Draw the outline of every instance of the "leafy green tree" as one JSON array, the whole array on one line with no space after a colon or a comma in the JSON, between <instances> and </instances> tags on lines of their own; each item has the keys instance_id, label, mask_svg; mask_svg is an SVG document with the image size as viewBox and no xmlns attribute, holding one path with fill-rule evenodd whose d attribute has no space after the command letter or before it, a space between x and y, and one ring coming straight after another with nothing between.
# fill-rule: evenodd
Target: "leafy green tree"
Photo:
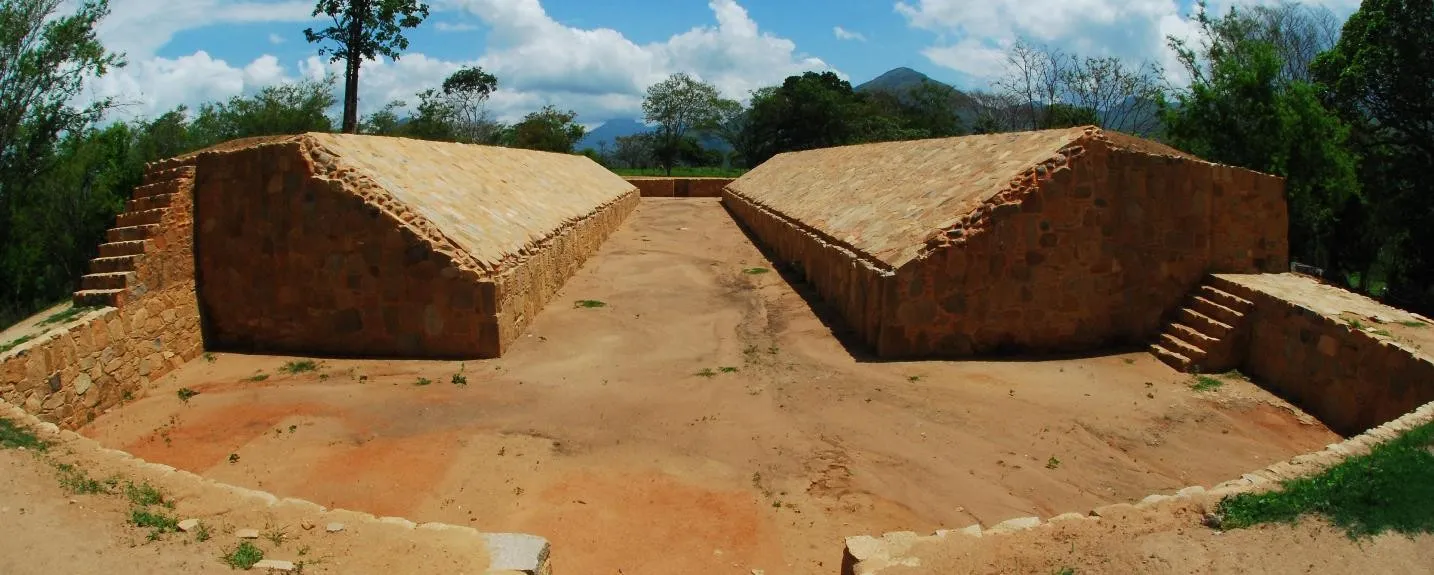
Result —
<instances>
[{"instance_id":1,"label":"leafy green tree","mask_svg":"<svg viewBox=\"0 0 1434 575\"><path fill-rule=\"evenodd\" d=\"M1259 23L1235 8L1221 18L1212 18L1201 3L1197 16L1202 32L1202 44L1196 48L1174 38L1169 41L1192 80L1188 89L1175 93L1175 103L1164 108L1165 127L1171 144L1209 160L1284 176L1291 217L1290 234L1292 256L1301 261L1327 269L1346 270L1352 263L1339 261L1332 247L1339 223L1335 217L1359 199L1354 159L1347 145L1348 127L1318 102L1316 89L1307 83L1287 80L1281 74L1284 64L1274 46L1258 36Z\"/></svg>"},{"instance_id":2,"label":"leafy green tree","mask_svg":"<svg viewBox=\"0 0 1434 575\"><path fill-rule=\"evenodd\" d=\"M1434 3L1429 0L1366 0L1346 23L1335 47L1317 58L1311 69L1331 105L1352 128L1351 140L1360 157L1360 174L1368 205L1367 233L1378 238L1368 242L1378 254L1371 265L1360 274L1361 286L1368 291L1379 291L1372 280L1387 282L1387 296L1397 305L1434 311L1434 210L1434 186L1429 185L1428 174L1434 173L1434 82L1434 33Z\"/></svg>"},{"instance_id":3,"label":"leafy green tree","mask_svg":"<svg viewBox=\"0 0 1434 575\"><path fill-rule=\"evenodd\" d=\"M530 113L510 129L509 144L513 147L561 153L572 153L574 145L582 138L585 132L584 127L575 122L578 113L571 111L561 111L550 105L537 112Z\"/></svg>"},{"instance_id":4,"label":"leafy green tree","mask_svg":"<svg viewBox=\"0 0 1434 575\"><path fill-rule=\"evenodd\" d=\"M360 125L359 132L367 135L396 136L401 134L403 127L402 122L398 115L398 111L402 110L407 104L399 99L388 103L381 109L365 117Z\"/></svg>"},{"instance_id":5,"label":"leafy green tree","mask_svg":"<svg viewBox=\"0 0 1434 575\"><path fill-rule=\"evenodd\" d=\"M265 87L251 97L236 96L225 102L202 104L189 130L189 144L195 149L239 138L332 131L333 125L326 112L335 104L332 77L321 81L308 80Z\"/></svg>"},{"instance_id":6,"label":"leafy green tree","mask_svg":"<svg viewBox=\"0 0 1434 575\"><path fill-rule=\"evenodd\" d=\"M660 164L670 176L672 168L685 148L689 148L692 144L689 140L693 132L715 127L720 119L720 94L714 86L700 81L684 73L678 73L649 87L643 105L646 122L657 125L654 151Z\"/></svg>"},{"instance_id":7,"label":"leafy green tree","mask_svg":"<svg viewBox=\"0 0 1434 575\"><path fill-rule=\"evenodd\" d=\"M76 251L56 246L80 246L86 253L102 235L84 235L90 224L112 217L118 204L95 178L76 178L67 164L74 158L91 155L91 150L80 145L90 126L112 105L107 99L76 107L85 78L101 76L124 63L122 58L106 50L96 37L95 28L109 12L107 1L99 0L80 2L70 14L57 11L68 4L59 0L0 1L0 318L5 324L57 299L73 286L72 269ZM80 186L57 185L61 180Z\"/></svg>"},{"instance_id":8,"label":"leafy green tree","mask_svg":"<svg viewBox=\"0 0 1434 575\"><path fill-rule=\"evenodd\" d=\"M1040 122L1040 129L1055 129L1082 126L1101 125L1100 116L1094 108L1082 107L1064 103L1056 103L1048 106L1043 112L1043 116Z\"/></svg>"},{"instance_id":9,"label":"leafy green tree","mask_svg":"<svg viewBox=\"0 0 1434 575\"><path fill-rule=\"evenodd\" d=\"M463 67L448 77L442 84L442 92L448 98L456 123L455 130L459 141L470 143L493 143L502 127L487 114L484 104L498 85L497 78L478 67Z\"/></svg>"},{"instance_id":10,"label":"leafy green tree","mask_svg":"<svg viewBox=\"0 0 1434 575\"><path fill-rule=\"evenodd\" d=\"M346 64L342 132L355 133L358 127L358 87L361 64L365 60L374 60L381 55L397 61L409 43L402 30L417 27L429 14L429 5L412 0L318 0L312 16L328 16L334 23L330 26L316 31L312 28L305 29L305 37L309 43L329 42L333 45L321 47L319 53L331 55L331 62L342 61Z\"/></svg>"}]
</instances>

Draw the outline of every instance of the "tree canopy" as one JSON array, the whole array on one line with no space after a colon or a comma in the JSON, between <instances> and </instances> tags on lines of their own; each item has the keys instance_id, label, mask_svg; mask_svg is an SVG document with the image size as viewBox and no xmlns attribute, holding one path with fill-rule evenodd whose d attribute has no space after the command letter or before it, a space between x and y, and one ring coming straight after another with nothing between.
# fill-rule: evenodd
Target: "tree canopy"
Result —
<instances>
[{"instance_id":1,"label":"tree canopy","mask_svg":"<svg viewBox=\"0 0 1434 575\"><path fill-rule=\"evenodd\" d=\"M410 44L403 33L404 29L417 27L429 14L429 6L416 0L318 0L312 15L330 17L332 25L319 29L309 28L304 31L307 41L311 43L330 43L320 47L319 55L329 55L331 62L343 61L346 65L342 130L347 133L356 133L358 126L358 84L362 61L384 56L397 61Z\"/></svg>"}]
</instances>

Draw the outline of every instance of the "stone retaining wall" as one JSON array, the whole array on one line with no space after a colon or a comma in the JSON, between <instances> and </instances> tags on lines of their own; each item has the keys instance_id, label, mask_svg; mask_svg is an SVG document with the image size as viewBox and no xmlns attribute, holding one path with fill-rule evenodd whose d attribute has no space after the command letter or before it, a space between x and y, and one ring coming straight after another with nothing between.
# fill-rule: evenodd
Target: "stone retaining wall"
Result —
<instances>
[{"instance_id":1,"label":"stone retaining wall","mask_svg":"<svg viewBox=\"0 0 1434 575\"><path fill-rule=\"evenodd\" d=\"M793 220L779 216L729 189L725 192L723 203L746 228L759 239L762 245L774 253L775 259L795 269L845 318L868 345L876 346L875 336L879 331L882 318L882 302L892 282L892 272L882 264L862 257L849 248Z\"/></svg>"},{"instance_id":2,"label":"stone retaining wall","mask_svg":"<svg viewBox=\"0 0 1434 575\"><path fill-rule=\"evenodd\" d=\"M526 330L536 316L564 284L622 223L638 205L640 198L638 191L632 191L548 238L534 250L529 258L493 279L493 304L498 313L494 320L498 341L494 357L500 354Z\"/></svg>"},{"instance_id":3,"label":"stone retaining wall","mask_svg":"<svg viewBox=\"0 0 1434 575\"><path fill-rule=\"evenodd\" d=\"M675 178L653 177L627 177L626 180L638 188L642 197L722 197L723 189L734 180L730 178Z\"/></svg>"},{"instance_id":4,"label":"stone retaining wall","mask_svg":"<svg viewBox=\"0 0 1434 575\"><path fill-rule=\"evenodd\" d=\"M68 428L77 428L126 398L142 396L149 384L202 353L203 348L193 270L192 161L180 159L153 163L147 167L146 184L163 172L174 193L169 209L158 224L160 231L144 240L144 252L135 256L135 276L119 306L96 309L0 355L0 399L22 407L46 420Z\"/></svg>"}]
</instances>

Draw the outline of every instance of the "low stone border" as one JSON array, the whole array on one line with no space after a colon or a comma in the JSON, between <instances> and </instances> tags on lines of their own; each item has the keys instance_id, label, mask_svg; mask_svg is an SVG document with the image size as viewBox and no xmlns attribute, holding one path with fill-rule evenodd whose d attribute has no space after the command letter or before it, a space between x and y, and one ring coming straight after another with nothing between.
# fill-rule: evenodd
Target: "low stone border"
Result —
<instances>
[{"instance_id":1,"label":"low stone border","mask_svg":"<svg viewBox=\"0 0 1434 575\"><path fill-rule=\"evenodd\" d=\"M1342 462L1349 457L1367 454L1374 447L1394 439L1407 431L1434 421L1434 401L1400 417L1341 442L1328 445L1323 450L1297 456L1211 487L1190 486L1171 494L1152 494L1136 503L1119 503L1098 507L1085 513L1065 513L1043 520L1037 516L1008 519L990 527L974 524L961 529L940 530L927 537L908 531L886 533L880 536L854 536L846 538L842 569L843 575L874 575L889 567L920 565L920 558L909 553L918 543L937 542L953 537L986 537L1045 527L1065 521L1081 521L1116 520L1134 513L1148 512L1193 503L1208 511L1226 497L1242 493L1271 491L1279 488L1281 482L1315 475Z\"/></svg>"},{"instance_id":2,"label":"low stone border","mask_svg":"<svg viewBox=\"0 0 1434 575\"><path fill-rule=\"evenodd\" d=\"M366 513L341 509L330 509L309 501L295 498L282 498L270 493L219 482L163 464L148 462L125 452L104 447L96 441L39 419L18 406L0 400L0 416L30 431L49 444L51 449L64 449L78 457L98 461L103 465L124 469L133 480L168 486L182 485L181 491L214 495L251 507L283 508L304 513L314 525L339 524L333 531L358 528L377 532L381 535L401 530L431 533L438 544L456 547L455 553L462 555L464 546L471 546L470 554L485 554L490 562L484 575L551 575L549 541L539 536L516 533L484 533L470 527L434 522L420 524L400 517L379 517Z\"/></svg>"}]
</instances>

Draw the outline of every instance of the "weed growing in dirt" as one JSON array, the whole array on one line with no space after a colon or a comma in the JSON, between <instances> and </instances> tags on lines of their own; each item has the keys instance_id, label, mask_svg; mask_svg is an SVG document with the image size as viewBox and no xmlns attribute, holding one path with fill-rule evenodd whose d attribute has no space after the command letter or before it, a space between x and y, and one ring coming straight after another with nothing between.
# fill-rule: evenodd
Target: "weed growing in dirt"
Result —
<instances>
[{"instance_id":1,"label":"weed growing in dirt","mask_svg":"<svg viewBox=\"0 0 1434 575\"><path fill-rule=\"evenodd\" d=\"M698 376L709 378L714 377L718 374L710 368L704 368L694 374Z\"/></svg>"},{"instance_id":2,"label":"weed growing in dirt","mask_svg":"<svg viewBox=\"0 0 1434 575\"><path fill-rule=\"evenodd\" d=\"M98 309L98 307L88 306L83 306L79 307L72 307L61 311L51 315L37 325L43 326L67 323L79 316L94 310Z\"/></svg>"},{"instance_id":3,"label":"weed growing in dirt","mask_svg":"<svg viewBox=\"0 0 1434 575\"><path fill-rule=\"evenodd\" d=\"M1388 531L1409 535L1434 533L1434 461L1434 423L1426 423L1387 443L1374 447L1369 454L1350 458L1318 475L1284 482L1280 491L1240 494L1224 499L1215 510L1221 528L1241 528L1271 522L1289 523L1306 514L1322 514L1351 537L1372 536Z\"/></svg>"},{"instance_id":4,"label":"weed growing in dirt","mask_svg":"<svg viewBox=\"0 0 1434 575\"><path fill-rule=\"evenodd\" d=\"M454 374L451 381L455 385L466 385L467 381L466 376L460 373L461 374Z\"/></svg>"},{"instance_id":5,"label":"weed growing in dirt","mask_svg":"<svg viewBox=\"0 0 1434 575\"><path fill-rule=\"evenodd\" d=\"M261 535L272 543L277 547L281 546L288 536L288 534L286 530L282 528L269 528Z\"/></svg>"},{"instance_id":6,"label":"weed growing in dirt","mask_svg":"<svg viewBox=\"0 0 1434 575\"><path fill-rule=\"evenodd\" d=\"M245 379L246 381L253 382L261 382L267 380L269 377L269 375L264 373L259 373Z\"/></svg>"},{"instance_id":7,"label":"weed growing in dirt","mask_svg":"<svg viewBox=\"0 0 1434 575\"><path fill-rule=\"evenodd\" d=\"M201 522L196 525L194 533L196 542L204 542L211 538L211 533L209 527L205 524Z\"/></svg>"},{"instance_id":8,"label":"weed growing in dirt","mask_svg":"<svg viewBox=\"0 0 1434 575\"><path fill-rule=\"evenodd\" d=\"M122 393L122 401L132 401L134 398L133 392L127 390Z\"/></svg>"},{"instance_id":9,"label":"weed growing in dirt","mask_svg":"<svg viewBox=\"0 0 1434 575\"><path fill-rule=\"evenodd\" d=\"M1045 466L1048 469L1057 469L1061 464L1061 460L1053 456L1051 456L1048 460Z\"/></svg>"},{"instance_id":10,"label":"weed growing in dirt","mask_svg":"<svg viewBox=\"0 0 1434 575\"><path fill-rule=\"evenodd\" d=\"M1422 328L1429 325L1421 321L1412 320L1410 321L1403 321L1397 322L1403 326L1413 328Z\"/></svg>"},{"instance_id":11,"label":"weed growing in dirt","mask_svg":"<svg viewBox=\"0 0 1434 575\"><path fill-rule=\"evenodd\" d=\"M62 488L74 494L94 494L107 492L104 485L99 481L89 477L87 473L71 464L60 463L56 465L59 476L59 482Z\"/></svg>"},{"instance_id":12,"label":"weed growing in dirt","mask_svg":"<svg viewBox=\"0 0 1434 575\"><path fill-rule=\"evenodd\" d=\"M1123 361L1125 365L1132 365L1137 361L1133 358L1123 358Z\"/></svg>"},{"instance_id":13,"label":"weed growing in dirt","mask_svg":"<svg viewBox=\"0 0 1434 575\"><path fill-rule=\"evenodd\" d=\"M1223 386L1223 381L1213 377L1208 376L1198 375L1190 386L1195 391L1200 392L1216 390Z\"/></svg>"},{"instance_id":14,"label":"weed growing in dirt","mask_svg":"<svg viewBox=\"0 0 1434 575\"><path fill-rule=\"evenodd\" d=\"M186 387L178 390L177 393L178 398L183 402L187 403L191 398L199 394L199 392Z\"/></svg>"},{"instance_id":15,"label":"weed growing in dirt","mask_svg":"<svg viewBox=\"0 0 1434 575\"><path fill-rule=\"evenodd\" d=\"M294 375L302 373L316 371L319 367L316 361L310 360L301 360L299 361L289 361L279 368L279 372L289 375Z\"/></svg>"},{"instance_id":16,"label":"weed growing in dirt","mask_svg":"<svg viewBox=\"0 0 1434 575\"><path fill-rule=\"evenodd\" d=\"M1384 337L1393 337L1393 334L1386 330L1374 330L1368 333Z\"/></svg>"},{"instance_id":17,"label":"weed growing in dirt","mask_svg":"<svg viewBox=\"0 0 1434 575\"><path fill-rule=\"evenodd\" d=\"M914 383L920 381L922 376L918 375L910 375L908 376L907 377L907 381Z\"/></svg>"},{"instance_id":18,"label":"weed growing in dirt","mask_svg":"<svg viewBox=\"0 0 1434 575\"><path fill-rule=\"evenodd\" d=\"M236 453L231 453L228 457L228 461L230 464L234 464L240 461L240 456Z\"/></svg>"},{"instance_id":19,"label":"weed growing in dirt","mask_svg":"<svg viewBox=\"0 0 1434 575\"><path fill-rule=\"evenodd\" d=\"M1067 566L1062 568L1056 572L1056 575L1076 575L1075 569Z\"/></svg>"},{"instance_id":20,"label":"weed growing in dirt","mask_svg":"<svg viewBox=\"0 0 1434 575\"><path fill-rule=\"evenodd\" d=\"M432 381L428 379L423 377L419 377L415 383L416 386L426 386L431 385Z\"/></svg>"},{"instance_id":21,"label":"weed growing in dirt","mask_svg":"<svg viewBox=\"0 0 1434 575\"><path fill-rule=\"evenodd\" d=\"M173 502L167 501L159 490L146 482L138 485L131 482L127 482L125 488L125 494L132 504L143 507L158 505L173 509Z\"/></svg>"},{"instance_id":22,"label":"weed growing in dirt","mask_svg":"<svg viewBox=\"0 0 1434 575\"><path fill-rule=\"evenodd\" d=\"M212 353L208 352L204 352L202 358L208 363L213 363L216 361L216 357Z\"/></svg>"},{"instance_id":23,"label":"weed growing in dirt","mask_svg":"<svg viewBox=\"0 0 1434 575\"><path fill-rule=\"evenodd\" d=\"M757 275L769 273L770 269L759 267L754 267L752 268L747 268L743 270L743 273L749 275Z\"/></svg>"},{"instance_id":24,"label":"weed growing in dirt","mask_svg":"<svg viewBox=\"0 0 1434 575\"><path fill-rule=\"evenodd\" d=\"M230 567L236 569L248 570L264 558L264 554L262 550L250 542L246 541L240 543L236 548L225 555L221 556L221 560Z\"/></svg>"},{"instance_id":25,"label":"weed growing in dirt","mask_svg":"<svg viewBox=\"0 0 1434 575\"><path fill-rule=\"evenodd\" d=\"M724 366L719 368L720 373L734 373L738 372L738 367Z\"/></svg>"},{"instance_id":26,"label":"weed growing in dirt","mask_svg":"<svg viewBox=\"0 0 1434 575\"><path fill-rule=\"evenodd\" d=\"M575 302L574 308L587 308L589 309L606 307L607 303L597 300L579 300Z\"/></svg>"},{"instance_id":27,"label":"weed growing in dirt","mask_svg":"<svg viewBox=\"0 0 1434 575\"><path fill-rule=\"evenodd\" d=\"M137 526L151 529L148 540L157 540L162 534L178 531L178 520L174 517L161 513L138 507L131 510L131 522Z\"/></svg>"},{"instance_id":28,"label":"weed growing in dirt","mask_svg":"<svg viewBox=\"0 0 1434 575\"><path fill-rule=\"evenodd\" d=\"M6 419L0 418L0 448L12 449L17 448L23 448L31 450L45 450L46 444L33 434Z\"/></svg>"},{"instance_id":29,"label":"weed growing in dirt","mask_svg":"<svg viewBox=\"0 0 1434 575\"><path fill-rule=\"evenodd\" d=\"M1357 330L1363 330L1365 326L1364 326L1362 322L1356 319L1350 318L1345 319L1345 323L1350 327Z\"/></svg>"},{"instance_id":30,"label":"weed growing in dirt","mask_svg":"<svg viewBox=\"0 0 1434 575\"><path fill-rule=\"evenodd\" d=\"M0 353L7 352L16 347L24 343L34 339L35 335L26 335L15 339L7 343L0 344Z\"/></svg>"}]
</instances>

